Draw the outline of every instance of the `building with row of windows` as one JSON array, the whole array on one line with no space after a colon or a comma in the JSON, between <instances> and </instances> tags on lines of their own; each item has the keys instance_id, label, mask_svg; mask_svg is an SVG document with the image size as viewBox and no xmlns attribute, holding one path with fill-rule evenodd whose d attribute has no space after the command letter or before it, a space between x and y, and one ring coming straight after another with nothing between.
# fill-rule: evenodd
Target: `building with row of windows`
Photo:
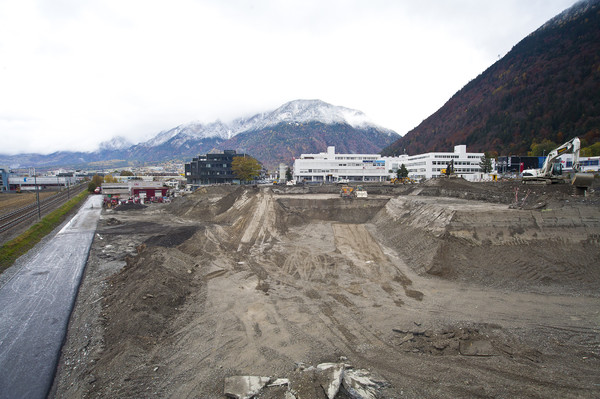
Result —
<instances>
[{"instance_id":1,"label":"building with row of windows","mask_svg":"<svg viewBox=\"0 0 600 399\"><path fill-rule=\"evenodd\" d=\"M300 158L294 160L293 174L294 178L297 182L336 182L340 180L365 181L386 181L389 175L385 159L378 154L335 154L335 147L329 146L326 153L312 154L301 154Z\"/></svg>"},{"instance_id":2,"label":"building with row of windows","mask_svg":"<svg viewBox=\"0 0 600 399\"><path fill-rule=\"evenodd\" d=\"M193 158L191 162L185 164L185 175L188 185L196 186L210 184L214 184L231 183L237 180L232 169L232 163L234 158L240 156L245 156L245 154L239 154L234 150L226 150L222 153L216 153L203 155Z\"/></svg>"},{"instance_id":3,"label":"building with row of windows","mask_svg":"<svg viewBox=\"0 0 600 399\"><path fill-rule=\"evenodd\" d=\"M409 173L409 177L416 179L427 179L441 176L444 169L453 161L455 173L468 180L481 179L481 172L480 163L484 153L467 153L465 145L454 146L454 152L433 152L411 156L404 154L397 157L383 157L378 154L336 154L333 146L328 147L326 153L312 154L303 154L294 161L294 177L295 181L320 182L334 182L342 180L357 181L385 181L396 175L396 171L404 164Z\"/></svg>"},{"instance_id":4,"label":"building with row of windows","mask_svg":"<svg viewBox=\"0 0 600 399\"><path fill-rule=\"evenodd\" d=\"M396 176L397 171L403 164L408 171L409 177L416 180L440 177L452 161L454 174L467 180L479 180L487 178L480 168L484 153L468 153L465 145L456 145L453 152L432 152L410 156L406 154L395 157L383 157L378 154L335 154L335 146L329 146L326 153L304 154L294 160L293 177L296 182L318 182L323 183L345 181L382 182ZM208 154L193 159L191 163L185 165L187 184L194 186L207 184L230 183L236 180L231 168L231 164L235 156L245 156L230 149L222 154ZM539 168L544 157L500 157L498 163L492 160L492 168L500 173L519 173L525 168ZM598 157L582 158L579 159L585 171L598 170ZM563 169L568 171L572 164L572 154L566 154L562 156ZM280 178L285 175L285 167L280 165Z\"/></svg>"},{"instance_id":5,"label":"building with row of windows","mask_svg":"<svg viewBox=\"0 0 600 399\"><path fill-rule=\"evenodd\" d=\"M484 153L468 153L466 149L466 145L456 145L453 152L432 152L411 156L404 156L405 165L409 172L409 177L416 179L427 179L442 176L442 170L447 168L450 162L453 161L454 173L468 180L472 180L481 178L481 169L480 164Z\"/></svg>"}]
</instances>

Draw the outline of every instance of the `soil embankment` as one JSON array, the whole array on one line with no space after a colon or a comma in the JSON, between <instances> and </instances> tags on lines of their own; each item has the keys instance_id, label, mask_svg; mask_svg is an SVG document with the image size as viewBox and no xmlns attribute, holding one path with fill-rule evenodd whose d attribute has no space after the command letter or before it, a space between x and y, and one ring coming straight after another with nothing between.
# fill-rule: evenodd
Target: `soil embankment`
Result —
<instances>
[{"instance_id":1,"label":"soil embankment","mask_svg":"<svg viewBox=\"0 0 600 399\"><path fill-rule=\"evenodd\" d=\"M312 364L342 361L367 371L379 381L376 394L382 397L595 397L600 395L600 380L596 372L600 365L600 272L600 212L594 192L586 198L574 197L568 187L522 187L509 183L471 183L446 179L419 185L368 187L369 199L341 200L333 187L208 187L170 204L122 212L106 211L98 230L59 369L54 394L58 397L180 397L223 398L225 380L230 376L247 375L290 378L290 388L274 387L263 391L260 398L282 397L286 390L304 397L326 397L317 374L305 374ZM350 397L343 389L336 398Z\"/></svg>"}]
</instances>

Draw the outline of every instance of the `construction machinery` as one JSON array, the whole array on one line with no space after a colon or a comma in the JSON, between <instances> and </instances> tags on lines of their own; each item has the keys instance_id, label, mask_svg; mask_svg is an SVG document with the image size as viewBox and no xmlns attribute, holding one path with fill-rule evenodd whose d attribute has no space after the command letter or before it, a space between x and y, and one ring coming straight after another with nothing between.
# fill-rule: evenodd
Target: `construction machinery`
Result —
<instances>
[{"instance_id":1,"label":"construction machinery","mask_svg":"<svg viewBox=\"0 0 600 399\"><path fill-rule=\"evenodd\" d=\"M400 177L398 178L392 178L390 182L393 184L412 184L416 182L412 179L408 177Z\"/></svg>"},{"instance_id":2,"label":"construction machinery","mask_svg":"<svg viewBox=\"0 0 600 399\"><path fill-rule=\"evenodd\" d=\"M446 168L441 169L441 175L450 178L454 178L459 177L455 174L454 169L454 161L453 159L447 164Z\"/></svg>"},{"instance_id":3,"label":"construction machinery","mask_svg":"<svg viewBox=\"0 0 600 399\"><path fill-rule=\"evenodd\" d=\"M342 186L340 190L340 196L343 198L353 198L354 196L354 188L349 186Z\"/></svg>"},{"instance_id":4,"label":"construction machinery","mask_svg":"<svg viewBox=\"0 0 600 399\"><path fill-rule=\"evenodd\" d=\"M364 188L363 186L359 185L354 192L355 198L367 198L367 192Z\"/></svg>"},{"instance_id":5,"label":"construction machinery","mask_svg":"<svg viewBox=\"0 0 600 399\"><path fill-rule=\"evenodd\" d=\"M346 199L363 198L367 198L367 192L364 188L364 187L360 185L356 187L356 189L350 186L342 186L340 191L340 195L341 197Z\"/></svg>"},{"instance_id":6,"label":"construction machinery","mask_svg":"<svg viewBox=\"0 0 600 399\"><path fill-rule=\"evenodd\" d=\"M584 173L578 173L580 170L579 156L580 150L580 140L576 137L556 148L550 152L544 161L542 168L536 169L528 169L523 171L522 175L523 183L532 183L539 182L547 184L566 182L562 175L562 164L558 159L562 154L573 153L573 169L575 175L571 182L575 187L584 188L590 187L593 181L593 175Z\"/></svg>"}]
</instances>

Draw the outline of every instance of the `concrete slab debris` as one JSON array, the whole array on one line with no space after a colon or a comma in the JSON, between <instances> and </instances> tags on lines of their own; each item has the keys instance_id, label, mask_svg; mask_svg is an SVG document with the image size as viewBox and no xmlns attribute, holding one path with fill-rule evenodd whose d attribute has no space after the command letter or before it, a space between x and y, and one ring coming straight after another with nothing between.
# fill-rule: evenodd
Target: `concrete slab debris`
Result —
<instances>
[{"instance_id":1,"label":"concrete slab debris","mask_svg":"<svg viewBox=\"0 0 600 399\"><path fill-rule=\"evenodd\" d=\"M224 394L229 397L236 399L249 399L256 395L271 381L271 377L249 376L233 376L225 379Z\"/></svg>"},{"instance_id":2,"label":"concrete slab debris","mask_svg":"<svg viewBox=\"0 0 600 399\"><path fill-rule=\"evenodd\" d=\"M278 386L289 385L289 379L285 378L278 378L267 385L270 387Z\"/></svg>"},{"instance_id":3,"label":"concrete slab debris","mask_svg":"<svg viewBox=\"0 0 600 399\"><path fill-rule=\"evenodd\" d=\"M364 370L346 370L344 373L342 385L352 399L376 399L378 389L385 384L381 382L372 379L368 371Z\"/></svg>"},{"instance_id":4,"label":"concrete slab debris","mask_svg":"<svg viewBox=\"0 0 600 399\"><path fill-rule=\"evenodd\" d=\"M270 397L274 394L274 391L269 392L270 389L281 389L281 387L287 386L283 399L296 399L308 397L321 397L324 393L328 399L335 399L340 392L353 399L376 399L380 390L386 386L386 382L375 379L368 370L360 369L353 369L352 365L344 363L321 363L315 367L313 366L298 368L287 378L274 378L254 376L235 376L226 378L224 392L227 397L238 399L250 399L258 395ZM282 390L276 395L281 395Z\"/></svg>"},{"instance_id":5,"label":"concrete slab debris","mask_svg":"<svg viewBox=\"0 0 600 399\"><path fill-rule=\"evenodd\" d=\"M344 370L344 364L334 363L325 363L317 365L317 377L320 381L323 388L327 395L328 399L334 399L338 392L340 388L342 382Z\"/></svg>"}]
</instances>

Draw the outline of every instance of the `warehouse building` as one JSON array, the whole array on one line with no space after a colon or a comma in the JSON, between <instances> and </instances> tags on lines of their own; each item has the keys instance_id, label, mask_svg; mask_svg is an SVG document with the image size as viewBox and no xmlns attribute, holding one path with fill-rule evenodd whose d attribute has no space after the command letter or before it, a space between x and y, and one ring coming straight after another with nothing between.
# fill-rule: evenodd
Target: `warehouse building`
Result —
<instances>
[{"instance_id":1,"label":"warehouse building","mask_svg":"<svg viewBox=\"0 0 600 399\"><path fill-rule=\"evenodd\" d=\"M101 187L101 191L104 197L109 199L124 200L131 198L138 198L142 200L142 202L156 198L161 198L166 196L169 188L165 186L163 182L156 181L128 180L130 181L115 183L103 183Z\"/></svg>"},{"instance_id":2,"label":"warehouse building","mask_svg":"<svg viewBox=\"0 0 600 399\"><path fill-rule=\"evenodd\" d=\"M8 177L8 191L14 191L19 190L24 191L47 190L58 190L76 185L78 181L77 177L69 176L19 176L11 174Z\"/></svg>"}]
</instances>

